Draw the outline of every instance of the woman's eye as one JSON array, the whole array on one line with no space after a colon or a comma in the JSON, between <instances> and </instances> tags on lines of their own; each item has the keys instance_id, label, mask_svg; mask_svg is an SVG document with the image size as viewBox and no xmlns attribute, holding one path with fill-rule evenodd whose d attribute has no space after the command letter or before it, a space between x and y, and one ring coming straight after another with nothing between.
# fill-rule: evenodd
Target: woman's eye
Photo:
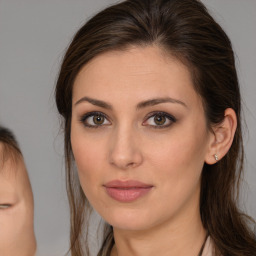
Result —
<instances>
[{"instance_id":1,"label":"woman's eye","mask_svg":"<svg viewBox=\"0 0 256 256\"><path fill-rule=\"evenodd\" d=\"M97 127L105 125L107 125L111 124L108 120L104 114L100 113L91 113L84 115L81 119L81 121L85 126L90 127Z\"/></svg>"},{"instance_id":2,"label":"woman's eye","mask_svg":"<svg viewBox=\"0 0 256 256\"><path fill-rule=\"evenodd\" d=\"M155 128L164 128L169 126L173 123L176 122L176 119L172 116L166 113L159 112L161 113L156 113L152 115L148 118L147 118L145 122L143 122L143 125L147 125L152 126Z\"/></svg>"}]
</instances>

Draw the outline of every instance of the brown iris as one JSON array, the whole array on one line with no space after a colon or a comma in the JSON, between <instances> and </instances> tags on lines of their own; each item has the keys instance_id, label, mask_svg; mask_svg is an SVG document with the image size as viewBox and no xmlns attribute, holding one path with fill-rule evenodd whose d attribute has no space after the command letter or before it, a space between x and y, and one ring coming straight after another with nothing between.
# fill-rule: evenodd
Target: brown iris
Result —
<instances>
[{"instance_id":1,"label":"brown iris","mask_svg":"<svg viewBox=\"0 0 256 256\"><path fill-rule=\"evenodd\" d=\"M158 125L163 125L166 121L166 117L162 115L156 115L154 118L154 122Z\"/></svg>"},{"instance_id":2,"label":"brown iris","mask_svg":"<svg viewBox=\"0 0 256 256\"><path fill-rule=\"evenodd\" d=\"M104 117L99 115L95 115L93 118L93 122L97 125L102 125L104 122Z\"/></svg>"}]
</instances>

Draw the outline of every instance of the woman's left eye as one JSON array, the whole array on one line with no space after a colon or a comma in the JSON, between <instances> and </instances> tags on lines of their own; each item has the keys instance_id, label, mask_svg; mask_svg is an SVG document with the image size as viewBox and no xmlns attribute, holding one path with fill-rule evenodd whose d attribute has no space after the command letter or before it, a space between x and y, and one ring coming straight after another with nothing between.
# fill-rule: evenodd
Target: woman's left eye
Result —
<instances>
[{"instance_id":1,"label":"woman's left eye","mask_svg":"<svg viewBox=\"0 0 256 256\"><path fill-rule=\"evenodd\" d=\"M149 117L143 123L144 126L149 125L149 126L153 126L155 128L162 128L169 127L172 123L176 122L176 118L166 113L162 112L159 112L155 113L151 113Z\"/></svg>"}]
</instances>

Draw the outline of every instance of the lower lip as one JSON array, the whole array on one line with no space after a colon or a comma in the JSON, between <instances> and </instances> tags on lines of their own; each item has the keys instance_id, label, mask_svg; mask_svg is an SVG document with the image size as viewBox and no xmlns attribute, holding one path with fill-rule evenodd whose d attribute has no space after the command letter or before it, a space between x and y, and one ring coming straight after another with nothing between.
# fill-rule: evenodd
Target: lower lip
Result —
<instances>
[{"instance_id":1,"label":"lower lip","mask_svg":"<svg viewBox=\"0 0 256 256\"><path fill-rule=\"evenodd\" d=\"M120 202L130 202L134 201L139 198L149 193L152 188L153 187L145 187L139 188L141 187L131 188L121 188L105 187L107 194L112 198Z\"/></svg>"}]
</instances>

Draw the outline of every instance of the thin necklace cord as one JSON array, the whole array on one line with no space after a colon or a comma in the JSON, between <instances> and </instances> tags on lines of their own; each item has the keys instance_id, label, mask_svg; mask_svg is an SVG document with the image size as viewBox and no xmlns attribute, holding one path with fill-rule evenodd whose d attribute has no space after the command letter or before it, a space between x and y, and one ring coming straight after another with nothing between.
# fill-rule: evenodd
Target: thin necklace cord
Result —
<instances>
[{"instance_id":1,"label":"thin necklace cord","mask_svg":"<svg viewBox=\"0 0 256 256\"><path fill-rule=\"evenodd\" d=\"M198 256L202 256L203 251L205 247L206 242L208 237L208 234L207 234L205 239L199 252Z\"/></svg>"}]
</instances>

